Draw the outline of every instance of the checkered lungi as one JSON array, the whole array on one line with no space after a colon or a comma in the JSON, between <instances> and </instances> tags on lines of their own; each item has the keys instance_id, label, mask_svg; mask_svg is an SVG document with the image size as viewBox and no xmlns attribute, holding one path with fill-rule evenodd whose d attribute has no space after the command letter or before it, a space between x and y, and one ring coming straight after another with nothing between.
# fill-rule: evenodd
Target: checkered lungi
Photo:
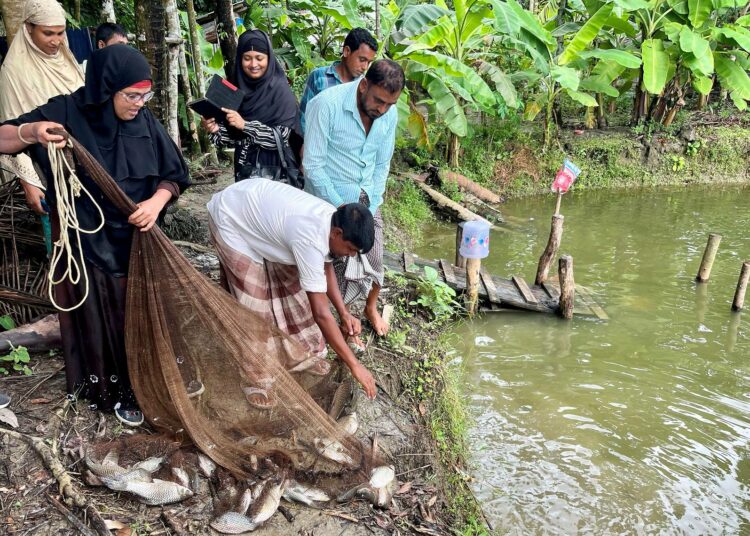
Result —
<instances>
[{"instance_id":1,"label":"checkered lungi","mask_svg":"<svg viewBox=\"0 0 750 536\"><path fill-rule=\"evenodd\" d=\"M363 256L367 259L367 263L361 263L360 256L333 258L333 265L340 291L345 303L348 304L361 297L366 298L374 284L382 287L384 279L383 246L384 238L382 217L380 207L374 215L375 231L375 239L372 249ZM369 207L370 203L367 193L361 190L359 202Z\"/></svg>"},{"instance_id":2,"label":"checkered lungi","mask_svg":"<svg viewBox=\"0 0 750 536\"><path fill-rule=\"evenodd\" d=\"M327 354L326 343L321 331L314 319L307 295L300 285L298 267L266 261L259 263L230 247L223 241L209 215L209 231L220 261L222 284L238 301L273 324L301 345L306 352L302 354L289 345L278 353L288 371L298 372L309 368L319 363Z\"/></svg>"}]
</instances>

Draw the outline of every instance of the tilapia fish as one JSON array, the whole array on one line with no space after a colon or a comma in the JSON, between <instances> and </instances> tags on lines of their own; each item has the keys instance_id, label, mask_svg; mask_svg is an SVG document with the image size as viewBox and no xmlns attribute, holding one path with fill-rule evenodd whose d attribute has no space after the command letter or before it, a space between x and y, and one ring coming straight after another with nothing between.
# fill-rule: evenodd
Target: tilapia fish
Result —
<instances>
[{"instance_id":1,"label":"tilapia fish","mask_svg":"<svg viewBox=\"0 0 750 536\"><path fill-rule=\"evenodd\" d=\"M193 493L190 489L173 482L156 479L151 482L131 481L127 482L122 490L137 496L147 505L159 505L168 504L181 501L187 498L192 497Z\"/></svg>"},{"instance_id":2,"label":"tilapia fish","mask_svg":"<svg viewBox=\"0 0 750 536\"><path fill-rule=\"evenodd\" d=\"M354 460L346 453L343 445L337 441L330 439L325 440L316 438L314 444L319 454L328 459L343 464L354 465Z\"/></svg>"},{"instance_id":3,"label":"tilapia fish","mask_svg":"<svg viewBox=\"0 0 750 536\"><path fill-rule=\"evenodd\" d=\"M285 484L284 479L276 478L267 481L259 486L248 488L241 498L238 509L247 510L246 505L252 501L248 515L236 512L226 512L211 522L210 526L217 531L226 534L239 534L254 530L270 518L278 508ZM260 494L254 498L255 494L260 487Z\"/></svg>"},{"instance_id":4,"label":"tilapia fish","mask_svg":"<svg viewBox=\"0 0 750 536\"><path fill-rule=\"evenodd\" d=\"M251 519L244 515L236 512L227 512L210 522L210 526L215 530L224 534L240 534L254 530L258 525L253 523Z\"/></svg>"},{"instance_id":5,"label":"tilapia fish","mask_svg":"<svg viewBox=\"0 0 750 536\"><path fill-rule=\"evenodd\" d=\"M382 488L392 483L395 478L395 469L391 466L381 466L372 470L369 483L374 488Z\"/></svg>"},{"instance_id":6,"label":"tilapia fish","mask_svg":"<svg viewBox=\"0 0 750 536\"><path fill-rule=\"evenodd\" d=\"M375 506L381 508L386 508L391 502L395 478L395 469L391 466L382 466L374 469L371 473L371 477L369 482L355 487L341 495L336 500L343 502L351 499L357 497L363 498Z\"/></svg>"},{"instance_id":7,"label":"tilapia fish","mask_svg":"<svg viewBox=\"0 0 750 536\"><path fill-rule=\"evenodd\" d=\"M283 498L289 501L296 502L308 505L311 505L315 502L325 502L330 501L330 497L326 493L319 489L301 484L293 480L287 482L283 492Z\"/></svg>"},{"instance_id":8,"label":"tilapia fish","mask_svg":"<svg viewBox=\"0 0 750 536\"><path fill-rule=\"evenodd\" d=\"M206 456L202 454L198 454L198 460L200 469L207 478L211 478L213 474L216 469L216 465L211 459Z\"/></svg>"},{"instance_id":9,"label":"tilapia fish","mask_svg":"<svg viewBox=\"0 0 750 536\"><path fill-rule=\"evenodd\" d=\"M283 492L285 481L283 478L276 478L268 481L263 488L260 494L250 507L249 516L254 524L259 525L267 520L277 511Z\"/></svg>"},{"instance_id":10,"label":"tilapia fish","mask_svg":"<svg viewBox=\"0 0 750 536\"><path fill-rule=\"evenodd\" d=\"M337 422L338 428L347 434L351 435L355 434L358 429L359 424L356 412L354 412L340 418Z\"/></svg>"}]
</instances>

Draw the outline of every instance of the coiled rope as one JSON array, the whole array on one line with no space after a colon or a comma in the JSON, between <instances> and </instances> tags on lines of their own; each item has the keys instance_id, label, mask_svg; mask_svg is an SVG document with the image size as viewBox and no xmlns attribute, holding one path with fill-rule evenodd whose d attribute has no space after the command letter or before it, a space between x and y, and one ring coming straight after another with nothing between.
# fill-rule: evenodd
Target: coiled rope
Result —
<instances>
[{"instance_id":1,"label":"coiled rope","mask_svg":"<svg viewBox=\"0 0 750 536\"><path fill-rule=\"evenodd\" d=\"M94 234L102 229L105 222L103 212L89 191L85 188L76 175L75 170L54 143L48 143L48 155L52 171L52 177L57 198L56 202L60 225L59 238L54 244L48 278L49 282L49 298L54 307L61 311L66 312L74 310L81 306L88 296L89 292L89 280L85 265L81 243L81 233L88 234ZM55 300L53 291L55 286L60 284L67 279L75 286L80 282L82 276L84 283L84 294L80 301L71 307L63 308ZM102 222L94 229L82 229L79 224L75 203L75 198L81 197L81 192L85 193L99 213ZM64 263L66 266L59 279L55 279L55 274L60 263ZM73 147L73 142L68 138L67 143L68 147ZM68 176L66 181L66 169ZM71 241L71 231L73 235Z\"/></svg>"}]
</instances>

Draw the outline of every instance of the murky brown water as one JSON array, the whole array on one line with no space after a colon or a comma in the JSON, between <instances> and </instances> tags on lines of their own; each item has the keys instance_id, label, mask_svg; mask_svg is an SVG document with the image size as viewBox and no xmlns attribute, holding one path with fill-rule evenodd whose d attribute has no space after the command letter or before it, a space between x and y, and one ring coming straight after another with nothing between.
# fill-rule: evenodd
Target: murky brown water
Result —
<instances>
[{"instance_id":1,"label":"murky brown water","mask_svg":"<svg viewBox=\"0 0 750 536\"><path fill-rule=\"evenodd\" d=\"M750 260L750 189L737 187L659 191L570 193L563 201L565 228L561 251L574 256L576 282L590 287L611 318L609 322L580 318L568 322L540 314L519 312L488 314L460 327L455 340L455 362L465 370L465 391L475 423L471 431L474 489L499 534L750 534L750 296L745 314L729 311L742 260ZM546 243L555 198L551 196L515 201L503 207L509 221L506 231L493 234L491 258L484 263L494 274L519 274L533 282L537 261ZM724 235L709 284L693 283L709 231ZM454 247L454 227L442 226L431 231L419 255L451 257Z\"/></svg>"}]
</instances>

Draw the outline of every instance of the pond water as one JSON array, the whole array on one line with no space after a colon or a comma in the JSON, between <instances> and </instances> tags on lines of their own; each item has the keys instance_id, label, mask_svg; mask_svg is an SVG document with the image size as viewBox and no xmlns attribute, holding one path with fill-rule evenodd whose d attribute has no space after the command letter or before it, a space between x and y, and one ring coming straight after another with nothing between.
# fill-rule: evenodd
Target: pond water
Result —
<instances>
[{"instance_id":1,"label":"pond water","mask_svg":"<svg viewBox=\"0 0 750 536\"><path fill-rule=\"evenodd\" d=\"M523 312L489 313L459 326L453 341L456 365L464 369L465 393L474 422L470 434L475 492L498 534L750 534L750 302L745 313L732 313L730 309L742 261L750 259L750 189L734 187L690 189L624 192L572 192L564 197L561 212L566 218L561 252L573 255L576 282L587 286L610 316L609 322L578 317L569 322L547 315ZM502 206L509 224L492 234L491 257L482 263L495 275L522 275L531 283L548 237L555 196L517 200ZM418 255L452 257L455 241L454 226L444 225L430 231ZM709 231L723 236L709 284L694 283Z\"/></svg>"}]
</instances>

